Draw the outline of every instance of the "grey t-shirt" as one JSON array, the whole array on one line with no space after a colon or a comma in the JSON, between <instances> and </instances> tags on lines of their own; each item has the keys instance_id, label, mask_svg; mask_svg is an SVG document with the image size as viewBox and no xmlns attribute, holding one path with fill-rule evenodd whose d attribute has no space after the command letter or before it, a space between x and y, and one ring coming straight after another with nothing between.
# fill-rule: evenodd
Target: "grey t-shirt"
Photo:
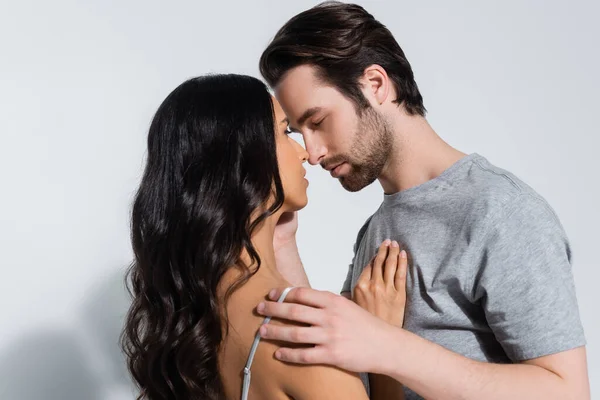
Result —
<instances>
[{"instance_id":1,"label":"grey t-shirt","mask_svg":"<svg viewBox=\"0 0 600 400\"><path fill-rule=\"evenodd\" d=\"M391 195L385 195L380 207L365 224L358 235L354 257L342 291L352 291L363 269L375 254L378 247L385 239L397 240L409 253L409 267L407 277L407 304L404 328L454 352L476 360L498 363L511 363L552 354L585 345L585 338L580 320L571 268L571 250L565 233L554 211L541 196L509 172L493 166L482 156L472 153L456 163L438 177L419 186ZM421 399L418 395L406 388L406 399ZM368 390L368 379L363 373L362 378Z\"/></svg>"}]
</instances>

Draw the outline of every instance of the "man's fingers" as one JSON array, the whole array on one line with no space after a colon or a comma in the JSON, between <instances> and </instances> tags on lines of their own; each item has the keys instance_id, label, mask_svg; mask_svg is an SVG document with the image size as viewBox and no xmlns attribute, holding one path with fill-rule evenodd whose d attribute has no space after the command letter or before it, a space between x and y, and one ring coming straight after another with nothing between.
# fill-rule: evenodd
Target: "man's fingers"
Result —
<instances>
[{"instance_id":1,"label":"man's fingers","mask_svg":"<svg viewBox=\"0 0 600 400\"><path fill-rule=\"evenodd\" d=\"M408 265L408 260L406 251L402 250L399 254L398 261L398 266L396 270L394 281L394 286L397 291L406 290L406 277Z\"/></svg>"},{"instance_id":2,"label":"man's fingers","mask_svg":"<svg viewBox=\"0 0 600 400\"><path fill-rule=\"evenodd\" d=\"M320 315L323 310L299 304L281 303L267 301L260 303L257 307L257 312L262 315L277 318L313 325L317 325L321 323Z\"/></svg>"},{"instance_id":3,"label":"man's fingers","mask_svg":"<svg viewBox=\"0 0 600 400\"><path fill-rule=\"evenodd\" d=\"M385 262L384 273L384 281L387 287L393 287L395 284L394 278L398 264L399 253L400 253L399 245L395 240L391 244L388 255Z\"/></svg>"},{"instance_id":4,"label":"man's fingers","mask_svg":"<svg viewBox=\"0 0 600 400\"><path fill-rule=\"evenodd\" d=\"M324 343L325 339L326 339L322 328L316 327L285 326L272 324L263 324L259 331L262 338L266 339L291 343L308 344L319 344Z\"/></svg>"},{"instance_id":5,"label":"man's fingers","mask_svg":"<svg viewBox=\"0 0 600 400\"><path fill-rule=\"evenodd\" d=\"M388 252L388 248L391 243L392 242L388 239L383 242L379 248L378 252L373 262L372 276L372 280L376 282L383 282L383 265L386 259Z\"/></svg>"},{"instance_id":6,"label":"man's fingers","mask_svg":"<svg viewBox=\"0 0 600 400\"><path fill-rule=\"evenodd\" d=\"M322 346L315 346L317 347L299 349L283 348L278 349L275 353L275 358L281 361L298 364L330 364L334 361L328 355L327 351Z\"/></svg>"},{"instance_id":7,"label":"man's fingers","mask_svg":"<svg viewBox=\"0 0 600 400\"><path fill-rule=\"evenodd\" d=\"M339 296L330 292L324 291L320 291L306 287L298 287L291 290L287 295L285 299L285 303L297 303L318 308L323 308L330 304L332 300ZM272 289L269 294L269 298L274 301L278 300L285 288Z\"/></svg>"}]
</instances>

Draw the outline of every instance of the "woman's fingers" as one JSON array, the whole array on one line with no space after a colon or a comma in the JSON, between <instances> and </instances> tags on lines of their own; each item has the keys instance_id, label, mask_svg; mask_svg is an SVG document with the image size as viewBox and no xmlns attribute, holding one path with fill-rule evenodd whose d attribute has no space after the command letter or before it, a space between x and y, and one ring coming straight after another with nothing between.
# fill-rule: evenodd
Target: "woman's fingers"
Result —
<instances>
[{"instance_id":1,"label":"woman's fingers","mask_svg":"<svg viewBox=\"0 0 600 400\"><path fill-rule=\"evenodd\" d=\"M361 273L361 274L357 282L357 285L363 284L371 280L372 272L372 268L373 261L365 267Z\"/></svg>"},{"instance_id":2,"label":"woman's fingers","mask_svg":"<svg viewBox=\"0 0 600 400\"><path fill-rule=\"evenodd\" d=\"M395 272L394 285L396 290L399 291L406 290L406 277L408 265L408 260L406 251L402 250L399 254L398 259L398 265Z\"/></svg>"},{"instance_id":3,"label":"woman's fingers","mask_svg":"<svg viewBox=\"0 0 600 400\"><path fill-rule=\"evenodd\" d=\"M395 277L396 271L398 264L399 253L400 253L399 245L396 241L392 241L385 263L383 279L386 287L393 287L395 284Z\"/></svg>"},{"instance_id":4,"label":"woman's fingers","mask_svg":"<svg viewBox=\"0 0 600 400\"><path fill-rule=\"evenodd\" d=\"M383 283L383 266L387 257L389 247L392 242L388 239L383 242L379 248L378 252L373 262L373 265L371 278L374 282L379 283Z\"/></svg>"}]
</instances>

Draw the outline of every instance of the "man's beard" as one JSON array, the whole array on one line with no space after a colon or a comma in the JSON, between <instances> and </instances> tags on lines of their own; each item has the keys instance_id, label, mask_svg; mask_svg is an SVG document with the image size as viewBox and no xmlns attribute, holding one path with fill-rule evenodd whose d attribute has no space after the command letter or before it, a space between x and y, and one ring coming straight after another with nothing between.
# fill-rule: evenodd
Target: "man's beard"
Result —
<instances>
[{"instance_id":1,"label":"man's beard","mask_svg":"<svg viewBox=\"0 0 600 400\"><path fill-rule=\"evenodd\" d=\"M331 160L327 160L329 165L345 162L350 165L350 172L339 178L341 184L347 191L356 192L371 184L380 176L384 166L387 161L392 150L393 135L391 128L385 119L376 111L370 107L363 111L359 118L356 130L354 136L354 142L351 147L349 154L334 156Z\"/></svg>"}]
</instances>

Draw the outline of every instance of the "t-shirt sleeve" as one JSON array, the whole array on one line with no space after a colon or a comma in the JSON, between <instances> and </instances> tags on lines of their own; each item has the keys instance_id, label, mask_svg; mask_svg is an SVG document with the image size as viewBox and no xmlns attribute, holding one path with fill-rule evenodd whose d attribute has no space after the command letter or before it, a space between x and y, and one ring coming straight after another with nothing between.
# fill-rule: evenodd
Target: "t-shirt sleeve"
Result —
<instances>
[{"instance_id":1,"label":"t-shirt sleeve","mask_svg":"<svg viewBox=\"0 0 600 400\"><path fill-rule=\"evenodd\" d=\"M348 270L348 272L345 280L342 286L341 293L347 292L351 292L352 269L352 264L351 264Z\"/></svg>"},{"instance_id":2,"label":"t-shirt sleeve","mask_svg":"<svg viewBox=\"0 0 600 400\"><path fill-rule=\"evenodd\" d=\"M367 219L367 220L363 225L359 231L357 235L356 241L353 247L353 256L352 261L349 266L346 278L342 286L341 293L346 292L352 292L352 280L355 262L357 253L370 222L372 218L372 216Z\"/></svg>"},{"instance_id":3,"label":"t-shirt sleeve","mask_svg":"<svg viewBox=\"0 0 600 400\"><path fill-rule=\"evenodd\" d=\"M483 245L481 267L474 277L474 292L482 304L488 324L510 359L516 362L553 354L582 346L586 343L579 313L571 267L571 252L567 237L555 213L543 199L530 195L522 195L505 209L502 216L496 220Z\"/></svg>"},{"instance_id":4,"label":"t-shirt sleeve","mask_svg":"<svg viewBox=\"0 0 600 400\"><path fill-rule=\"evenodd\" d=\"M347 275L342 287L341 293L348 292L352 292L352 280L354 267L354 263L358 249L364 233L362 228L353 247L353 256L352 261L349 265Z\"/></svg>"}]
</instances>

